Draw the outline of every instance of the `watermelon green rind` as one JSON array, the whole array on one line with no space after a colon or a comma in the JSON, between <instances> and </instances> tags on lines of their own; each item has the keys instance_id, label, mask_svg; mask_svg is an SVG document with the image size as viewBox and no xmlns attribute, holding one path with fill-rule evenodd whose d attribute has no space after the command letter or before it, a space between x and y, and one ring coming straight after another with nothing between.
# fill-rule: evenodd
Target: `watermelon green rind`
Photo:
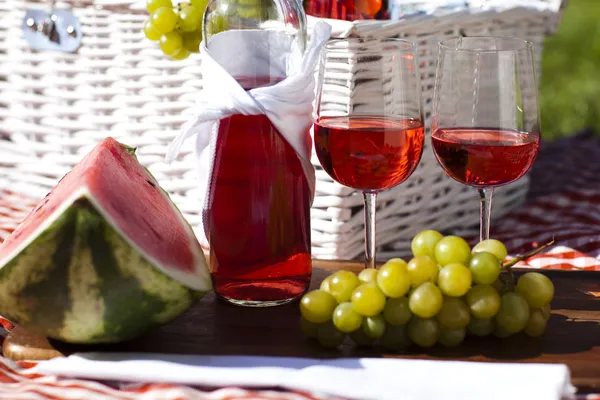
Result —
<instances>
[{"instance_id":1,"label":"watermelon green rind","mask_svg":"<svg viewBox=\"0 0 600 400\"><path fill-rule=\"evenodd\" d=\"M41 227L44 231L0 270L0 314L25 325L31 325L53 338L73 343L106 343L123 341L137 336L153 325L168 322L186 310L200 294L159 271L152 262L146 259L106 220L90 197L80 192L64 205L64 209L56 212L57 218Z\"/></svg>"},{"instance_id":2,"label":"watermelon green rind","mask_svg":"<svg viewBox=\"0 0 600 400\"><path fill-rule=\"evenodd\" d=\"M58 253L63 226L68 225L73 218L72 213L66 212L58 217L51 226L45 228L30 246L22 249L18 253L19 257L12 258L0 271L0 313L16 322L28 324L38 316L30 310L37 310L39 305L50 305L56 302L59 303L59 299L54 297L54 286L51 295L47 296L40 295L30 296L26 293L31 286L38 286L45 287L44 283L46 282L56 266L53 262L53 255Z\"/></svg>"},{"instance_id":3,"label":"watermelon green rind","mask_svg":"<svg viewBox=\"0 0 600 400\"><path fill-rule=\"evenodd\" d=\"M211 289L210 273L204 255L191 227L152 175L137 160L134 149L108 137L83 159L28 216L0 247L0 314L39 331L50 337L73 343L101 343L118 342L138 336L153 325L167 322L182 313L199 297Z\"/></svg>"},{"instance_id":4,"label":"watermelon green rind","mask_svg":"<svg viewBox=\"0 0 600 400\"><path fill-rule=\"evenodd\" d=\"M120 143L123 148L130 154L134 156L135 156L137 148L126 145L127 144Z\"/></svg>"}]
</instances>

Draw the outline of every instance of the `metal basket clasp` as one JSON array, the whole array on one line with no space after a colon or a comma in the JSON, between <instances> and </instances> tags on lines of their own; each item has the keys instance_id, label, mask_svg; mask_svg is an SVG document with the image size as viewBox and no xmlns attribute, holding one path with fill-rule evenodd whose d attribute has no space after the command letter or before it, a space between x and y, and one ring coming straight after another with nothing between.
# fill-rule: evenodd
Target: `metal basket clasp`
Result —
<instances>
[{"instance_id":1,"label":"metal basket clasp","mask_svg":"<svg viewBox=\"0 0 600 400\"><path fill-rule=\"evenodd\" d=\"M74 52L80 47L82 35L81 26L77 18L72 13L67 10L59 9L53 9L49 11L38 9L28 9L25 14L22 25L24 37L32 49L41 50L51 50L65 52Z\"/></svg>"}]
</instances>

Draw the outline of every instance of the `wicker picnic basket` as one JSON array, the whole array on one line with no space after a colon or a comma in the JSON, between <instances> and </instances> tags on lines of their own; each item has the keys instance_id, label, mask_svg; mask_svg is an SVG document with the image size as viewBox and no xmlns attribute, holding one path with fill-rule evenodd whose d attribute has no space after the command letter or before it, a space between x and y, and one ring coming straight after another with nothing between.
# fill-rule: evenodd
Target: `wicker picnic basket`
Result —
<instances>
[{"instance_id":1,"label":"wicker picnic basket","mask_svg":"<svg viewBox=\"0 0 600 400\"><path fill-rule=\"evenodd\" d=\"M190 143L172 165L163 163L167 146L193 111L195 95L202 87L199 55L194 55L186 61L174 62L166 59L157 47L143 36L142 28L147 16L142 4L126 0L70 0L54 3L54 9L67 9L77 17L81 26L81 45L75 53L32 50L24 37L26 10L49 8L49 2L30 0L5 0L0 3L0 121L3 136L0 141L0 185L14 193L40 199L96 142L109 135L138 148L138 157L153 173L203 239L195 164ZM536 1L536 8L509 8L503 11L460 12L426 19L417 18L401 21L333 22L335 37L400 37L415 41L419 50L424 108L428 126L431 109L438 41L447 37L482 35L515 36L530 40L536 45L538 65L544 38L555 31L562 8L561 0ZM383 258L406 253L411 235L426 227L446 231L473 226L478 220L477 196L474 190L454 182L443 173L427 144L420 166L409 181L378 196L378 255ZM313 256L321 258L353 258L362 254L363 232L362 195L336 183L319 167L317 158L313 157L317 172L317 192L312 211L312 228ZM498 190L494 197L494 215L499 216L524 202L529 184L528 177ZM361 86L356 84L354 74L362 66L348 62L347 75L336 90L336 107L361 107Z\"/></svg>"}]
</instances>

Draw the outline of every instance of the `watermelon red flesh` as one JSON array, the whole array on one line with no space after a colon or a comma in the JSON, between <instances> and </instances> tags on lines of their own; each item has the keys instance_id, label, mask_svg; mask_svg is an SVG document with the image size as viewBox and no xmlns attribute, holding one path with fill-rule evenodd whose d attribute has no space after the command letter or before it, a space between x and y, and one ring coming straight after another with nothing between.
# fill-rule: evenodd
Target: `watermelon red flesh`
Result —
<instances>
[{"instance_id":1,"label":"watermelon red flesh","mask_svg":"<svg viewBox=\"0 0 600 400\"><path fill-rule=\"evenodd\" d=\"M133 246L161 271L184 285L196 290L205 291L210 290L210 282L203 254L198 242L189 226L183 219L156 181L138 162L131 149L121 144L113 138L108 138L97 146L77 165L73 168L32 212L4 243L0 250L0 265L4 265L8 259L20 250L21 245L28 241L56 211L78 193L87 191L91 200L98 209Z\"/></svg>"}]
</instances>

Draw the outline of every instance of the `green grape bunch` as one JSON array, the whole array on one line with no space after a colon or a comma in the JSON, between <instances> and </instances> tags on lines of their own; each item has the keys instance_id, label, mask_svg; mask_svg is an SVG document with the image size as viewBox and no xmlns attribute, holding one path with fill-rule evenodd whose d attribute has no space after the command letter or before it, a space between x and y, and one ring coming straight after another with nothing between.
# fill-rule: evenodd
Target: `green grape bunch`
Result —
<instances>
[{"instance_id":1,"label":"green grape bunch","mask_svg":"<svg viewBox=\"0 0 600 400\"><path fill-rule=\"evenodd\" d=\"M191 53L198 53L202 39L202 23L204 11L208 4L208 0L191 0L191 2L182 2L174 5L171 0L147 0L146 5L147 10L150 16L148 21L144 24L144 33L147 39L159 43L160 48L164 54L174 60L183 60L189 57Z\"/></svg>"},{"instance_id":2,"label":"green grape bunch","mask_svg":"<svg viewBox=\"0 0 600 400\"><path fill-rule=\"evenodd\" d=\"M257 23L277 18L277 10L274 3L269 0L218 0L207 10L209 0L192 0L175 4L170 0L146 0L146 7L150 17L143 29L146 38L159 44L160 48L164 54L174 60L182 60L188 58L191 53L198 53L203 36L203 24L205 10L209 11L206 30L210 34L215 34L229 29L230 21L241 26L249 25L250 21Z\"/></svg>"},{"instance_id":3,"label":"green grape bunch","mask_svg":"<svg viewBox=\"0 0 600 400\"><path fill-rule=\"evenodd\" d=\"M412 241L411 248L414 257L407 262L399 258L391 259L378 269L365 268L357 275L350 271L340 270L324 279L319 289L305 294L300 302L301 319L300 326L306 337L314 339L324 347L333 348L340 346L347 338L357 346L381 346L390 351L402 351L411 346L426 348L437 345L454 348L472 336L506 338L521 332L531 337L538 337L543 334L551 314L550 303L554 296L554 285L546 275L536 272L525 273L515 281L510 267L520 260L529 257L543 248L505 263L508 251L503 243L495 239L484 240L471 249L465 240L457 236L445 236L433 230L426 230L417 234Z\"/></svg>"}]
</instances>

